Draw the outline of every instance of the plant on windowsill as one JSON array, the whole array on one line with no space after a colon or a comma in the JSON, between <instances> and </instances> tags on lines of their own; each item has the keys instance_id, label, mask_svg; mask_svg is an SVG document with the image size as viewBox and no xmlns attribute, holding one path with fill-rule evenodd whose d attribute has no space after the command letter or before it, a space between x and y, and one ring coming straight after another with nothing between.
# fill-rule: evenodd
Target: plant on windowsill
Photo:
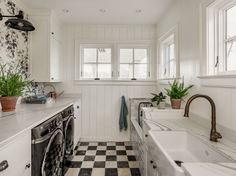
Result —
<instances>
[{"instance_id":1,"label":"plant on windowsill","mask_svg":"<svg viewBox=\"0 0 236 176\"><path fill-rule=\"evenodd\" d=\"M21 73L18 64L15 68L13 65L9 64L0 64L0 100L3 112L7 112L14 111L16 106L16 103L18 99L18 97L22 95L26 87L29 86L32 81L28 81L27 79L24 79Z\"/></svg>"},{"instance_id":2,"label":"plant on windowsill","mask_svg":"<svg viewBox=\"0 0 236 176\"><path fill-rule=\"evenodd\" d=\"M166 94L170 97L172 109L180 109L181 107L181 102L186 95L187 97L189 89L190 89L194 86L192 85L191 85L187 87L184 86L184 83L181 83L176 80L175 79L173 83L169 83L170 87L169 89L164 89L166 90Z\"/></svg>"},{"instance_id":3,"label":"plant on windowsill","mask_svg":"<svg viewBox=\"0 0 236 176\"><path fill-rule=\"evenodd\" d=\"M154 96L151 100L153 102L157 102L158 109L165 109L166 103L165 101L166 97L161 91L159 94L150 93Z\"/></svg>"}]
</instances>

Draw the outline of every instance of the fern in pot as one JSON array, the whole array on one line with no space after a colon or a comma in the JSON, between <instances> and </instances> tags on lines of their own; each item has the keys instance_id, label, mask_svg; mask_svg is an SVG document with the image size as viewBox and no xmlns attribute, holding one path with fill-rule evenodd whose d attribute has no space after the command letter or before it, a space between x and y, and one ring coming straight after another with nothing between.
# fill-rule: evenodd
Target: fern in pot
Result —
<instances>
[{"instance_id":1,"label":"fern in pot","mask_svg":"<svg viewBox=\"0 0 236 176\"><path fill-rule=\"evenodd\" d=\"M188 91L194 86L192 85L191 85L187 87L185 87L184 83L181 83L176 80L175 79L173 83L169 83L170 87L169 89L164 89L166 90L166 94L170 97L171 103L172 108L175 109L180 109L181 107L181 103L184 97L188 95Z\"/></svg>"},{"instance_id":2,"label":"fern in pot","mask_svg":"<svg viewBox=\"0 0 236 176\"><path fill-rule=\"evenodd\" d=\"M152 93L153 97L154 96L151 100L153 102L157 102L158 109L165 109L166 103L165 101L166 97L161 91L159 94L156 94Z\"/></svg>"},{"instance_id":3,"label":"fern in pot","mask_svg":"<svg viewBox=\"0 0 236 176\"><path fill-rule=\"evenodd\" d=\"M25 80L22 75L19 68L18 67L13 67L13 66L9 64L5 64L5 65L0 64L0 98L2 109L3 112L7 112L14 111L16 106L16 103L18 99L18 97L22 95L26 87L30 85L31 81Z\"/></svg>"}]
</instances>

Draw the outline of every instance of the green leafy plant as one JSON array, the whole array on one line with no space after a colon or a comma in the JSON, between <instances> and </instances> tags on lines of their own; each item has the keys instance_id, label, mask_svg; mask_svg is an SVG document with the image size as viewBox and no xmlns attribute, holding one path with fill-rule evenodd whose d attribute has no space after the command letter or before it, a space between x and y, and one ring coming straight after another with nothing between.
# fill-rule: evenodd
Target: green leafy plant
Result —
<instances>
[{"instance_id":1,"label":"green leafy plant","mask_svg":"<svg viewBox=\"0 0 236 176\"><path fill-rule=\"evenodd\" d=\"M164 101L167 97L161 92L158 94L151 93L154 97L150 100L153 102L157 102L157 104L158 106L160 102L164 102Z\"/></svg>"},{"instance_id":2,"label":"green leafy plant","mask_svg":"<svg viewBox=\"0 0 236 176\"><path fill-rule=\"evenodd\" d=\"M0 64L0 95L3 97L17 96L21 96L26 87L30 85L32 81L27 81L29 80L24 79L21 73L18 65L15 67L9 64L3 64L5 65Z\"/></svg>"},{"instance_id":3,"label":"green leafy plant","mask_svg":"<svg viewBox=\"0 0 236 176\"><path fill-rule=\"evenodd\" d=\"M185 87L184 83L180 83L176 80L175 79L173 83L169 83L170 87L169 89L164 89L166 90L166 94L172 99L181 99L182 101L183 97L184 97L188 95L188 90L192 88L194 86L192 85L191 85L187 87Z\"/></svg>"}]
</instances>

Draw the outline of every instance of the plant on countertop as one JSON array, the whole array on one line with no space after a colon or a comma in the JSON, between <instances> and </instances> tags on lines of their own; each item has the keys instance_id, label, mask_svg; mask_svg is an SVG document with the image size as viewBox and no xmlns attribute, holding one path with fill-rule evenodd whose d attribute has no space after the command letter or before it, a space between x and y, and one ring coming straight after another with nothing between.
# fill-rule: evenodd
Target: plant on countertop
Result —
<instances>
[{"instance_id":1,"label":"plant on countertop","mask_svg":"<svg viewBox=\"0 0 236 176\"><path fill-rule=\"evenodd\" d=\"M19 68L19 65L18 65L14 67L13 65L9 64L0 64L0 94L1 98L0 99L2 107L2 111L6 112L13 111L15 108L18 97L22 95L26 87L30 85L32 81L30 81L26 79L24 79Z\"/></svg>"},{"instance_id":2,"label":"plant on countertop","mask_svg":"<svg viewBox=\"0 0 236 176\"><path fill-rule=\"evenodd\" d=\"M172 108L175 109L180 109L181 105L181 102L186 95L187 97L189 89L190 89L194 86L192 85L191 85L187 87L185 87L184 83L180 83L180 82L176 80L175 79L173 83L169 83L170 87L169 89L164 89L166 90L166 94L170 97L171 101Z\"/></svg>"},{"instance_id":3,"label":"plant on countertop","mask_svg":"<svg viewBox=\"0 0 236 176\"><path fill-rule=\"evenodd\" d=\"M165 109L165 102L166 96L161 92L158 94L156 94L152 93L153 97L154 96L151 100L153 102L157 102L158 108L161 109Z\"/></svg>"}]
</instances>

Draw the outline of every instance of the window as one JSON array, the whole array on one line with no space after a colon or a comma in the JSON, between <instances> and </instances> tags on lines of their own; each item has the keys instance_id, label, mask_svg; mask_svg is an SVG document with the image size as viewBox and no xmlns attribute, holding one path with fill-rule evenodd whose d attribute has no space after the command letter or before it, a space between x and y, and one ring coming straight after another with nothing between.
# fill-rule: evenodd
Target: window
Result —
<instances>
[{"instance_id":1,"label":"window","mask_svg":"<svg viewBox=\"0 0 236 176\"><path fill-rule=\"evenodd\" d=\"M119 79L130 79L134 80L139 79L145 79L150 78L149 59L149 49L140 47L140 48L123 47L119 49Z\"/></svg>"},{"instance_id":2,"label":"window","mask_svg":"<svg viewBox=\"0 0 236 176\"><path fill-rule=\"evenodd\" d=\"M82 46L81 49L81 78L84 79L95 79L99 80L100 79L111 79L112 77L112 47L106 46L100 45L102 46Z\"/></svg>"},{"instance_id":3,"label":"window","mask_svg":"<svg viewBox=\"0 0 236 176\"><path fill-rule=\"evenodd\" d=\"M176 78L177 76L177 27L176 27L170 31L162 37L159 40L159 78L163 79Z\"/></svg>"},{"instance_id":4,"label":"window","mask_svg":"<svg viewBox=\"0 0 236 176\"><path fill-rule=\"evenodd\" d=\"M207 75L214 75L227 73L231 73L235 74L236 72L236 15L236 0L227 0L223 1L219 0L207 7L207 66Z\"/></svg>"}]
</instances>

